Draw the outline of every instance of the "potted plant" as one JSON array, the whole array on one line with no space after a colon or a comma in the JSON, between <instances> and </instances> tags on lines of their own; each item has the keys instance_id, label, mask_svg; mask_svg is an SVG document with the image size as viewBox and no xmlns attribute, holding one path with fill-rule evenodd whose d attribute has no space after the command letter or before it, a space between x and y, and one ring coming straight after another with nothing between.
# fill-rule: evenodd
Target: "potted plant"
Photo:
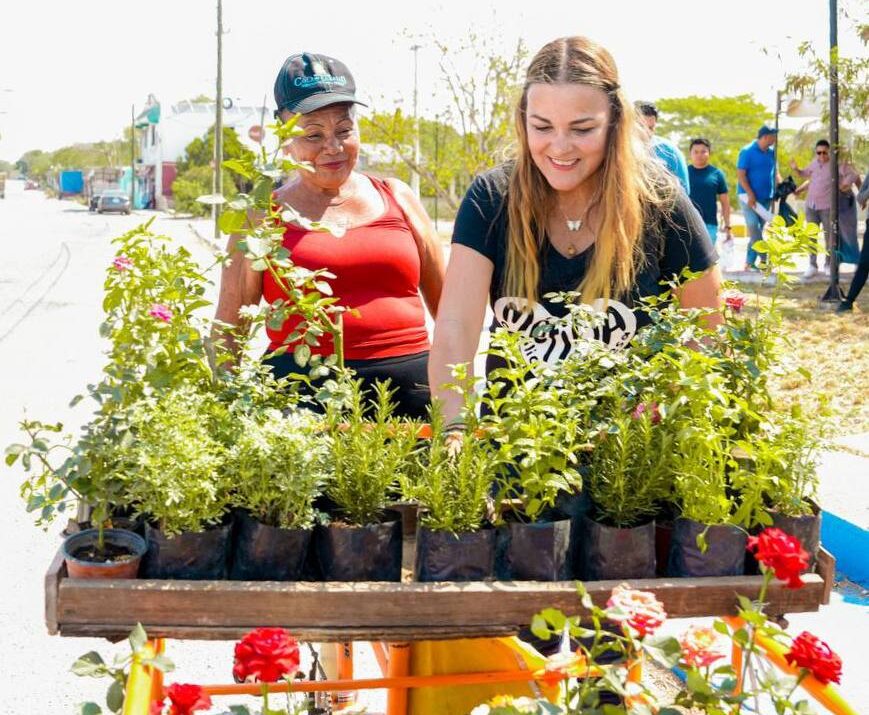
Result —
<instances>
[{"instance_id":1,"label":"potted plant","mask_svg":"<svg viewBox=\"0 0 869 715\"><path fill-rule=\"evenodd\" d=\"M414 483L404 485L405 496L418 502L420 510L416 542L415 578L419 581L476 581L492 578L494 574L496 531L487 523L492 504L490 492L493 474L499 463L498 453L491 441L479 435L473 409L466 410L467 428L456 432L448 429L437 406L431 408L431 441L418 452L419 463Z\"/></svg>"},{"instance_id":2,"label":"potted plant","mask_svg":"<svg viewBox=\"0 0 869 715\"><path fill-rule=\"evenodd\" d=\"M268 409L239 419L237 437L229 448L223 467L227 479L235 484L230 504L237 508L230 578L244 580L299 580L315 523L314 501L319 494L323 479L325 452L321 426L315 415L305 410L295 410L284 416L278 410Z\"/></svg>"},{"instance_id":3,"label":"potted plant","mask_svg":"<svg viewBox=\"0 0 869 715\"><path fill-rule=\"evenodd\" d=\"M136 437L126 449L124 479L126 492L137 513L144 517L148 550L143 563L143 575L148 578L181 579L219 579L226 578L230 525L227 515L231 482L223 467L226 457L226 447L218 437L231 419L226 407L211 393L187 385L156 397L143 398L131 409L131 426Z\"/></svg>"},{"instance_id":4,"label":"potted plant","mask_svg":"<svg viewBox=\"0 0 869 715\"><path fill-rule=\"evenodd\" d=\"M416 441L416 430L407 422L393 417L394 406L388 382L376 383L370 402L359 380L350 380L347 406L335 399L327 404L326 415L324 495L328 498L327 514L315 535L317 559L324 579L340 581L399 581L401 574L402 542L402 524L400 514L387 508L395 494L399 477L406 468Z\"/></svg>"},{"instance_id":5,"label":"potted plant","mask_svg":"<svg viewBox=\"0 0 869 715\"><path fill-rule=\"evenodd\" d=\"M564 388L560 372L544 363L527 364L521 358L521 335L495 335L495 347L489 350L503 357L506 366L492 371L487 389L482 398L485 416L481 422L487 438L496 446L498 454L497 469L491 476L495 485L497 540L496 572L500 579L562 581L573 576L572 541L572 518L563 509L566 502L580 493L582 486L576 449L586 434L580 410L564 398Z\"/></svg>"},{"instance_id":6,"label":"potted plant","mask_svg":"<svg viewBox=\"0 0 869 715\"><path fill-rule=\"evenodd\" d=\"M73 444L70 436L58 443L52 443L52 437L63 430L62 424L49 425L33 420L22 420L21 427L30 443L10 445L6 451L6 462L10 467L20 459L27 476L21 487L21 493L27 502L27 510L38 514L37 524L47 527L57 516L68 512L76 500L91 505L90 528L71 533L65 538L62 548L69 576L73 578L135 578L146 549L145 541L140 535L127 529L111 528L113 511L124 504L125 494L117 475L119 459L116 447L123 431L123 421L116 414L112 419L105 416L86 425L78 441ZM64 456L59 465L55 456L59 452Z\"/></svg>"}]
</instances>

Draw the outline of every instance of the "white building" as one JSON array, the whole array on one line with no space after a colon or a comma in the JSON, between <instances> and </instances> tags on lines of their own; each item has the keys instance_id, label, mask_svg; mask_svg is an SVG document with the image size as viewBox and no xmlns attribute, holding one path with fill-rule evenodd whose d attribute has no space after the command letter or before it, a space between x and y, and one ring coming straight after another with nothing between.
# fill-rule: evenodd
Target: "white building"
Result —
<instances>
[{"instance_id":1,"label":"white building","mask_svg":"<svg viewBox=\"0 0 869 715\"><path fill-rule=\"evenodd\" d=\"M185 149L194 138L203 138L215 123L215 104L211 102L196 102L185 100L172 105L168 111L163 111L161 105L153 95L149 95L145 109L136 117L136 126L143 130L139 148L139 155L146 181L146 193L152 197L157 208L165 208L172 193L171 187L177 173L176 163L184 157ZM251 137L262 136L262 127L273 122L272 111L265 107L244 106L234 99L224 98L223 125L235 129L242 143L254 151L259 151L260 144ZM276 142L273 136L267 135L264 140L268 152L275 150Z\"/></svg>"}]
</instances>

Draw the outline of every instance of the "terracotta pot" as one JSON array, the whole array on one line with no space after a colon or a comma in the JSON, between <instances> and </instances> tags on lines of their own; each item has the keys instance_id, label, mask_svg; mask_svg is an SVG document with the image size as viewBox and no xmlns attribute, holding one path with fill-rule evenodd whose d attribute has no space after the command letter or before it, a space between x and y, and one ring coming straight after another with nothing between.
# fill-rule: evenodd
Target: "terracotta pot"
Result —
<instances>
[{"instance_id":1,"label":"terracotta pot","mask_svg":"<svg viewBox=\"0 0 869 715\"><path fill-rule=\"evenodd\" d=\"M107 547L113 547L125 550L131 555L114 561L98 562L79 557L81 551L96 545L99 533L97 529L88 529L68 536L62 545L62 552L65 559L67 571L71 578L92 579L133 579L137 577L140 563L147 550L146 541L134 532L118 529L104 529L104 541Z\"/></svg>"}]
</instances>

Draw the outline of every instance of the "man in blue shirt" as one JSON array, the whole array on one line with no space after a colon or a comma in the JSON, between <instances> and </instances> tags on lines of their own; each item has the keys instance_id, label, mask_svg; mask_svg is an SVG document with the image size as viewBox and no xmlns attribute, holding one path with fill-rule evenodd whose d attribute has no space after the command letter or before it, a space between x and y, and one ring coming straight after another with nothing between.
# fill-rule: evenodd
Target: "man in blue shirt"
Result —
<instances>
[{"instance_id":1,"label":"man in blue shirt","mask_svg":"<svg viewBox=\"0 0 869 715\"><path fill-rule=\"evenodd\" d=\"M690 185L690 198L700 212L713 244L717 243L718 221L717 203L720 202L725 232L725 241L731 241L730 206L726 179L722 171L709 163L711 144L708 139L700 137L691 140L689 149L690 163L688 170Z\"/></svg>"},{"instance_id":2,"label":"man in blue shirt","mask_svg":"<svg viewBox=\"0 0 869 715\"><path fill-rule=\"evenodd\" d=\"M775 170L775 145L778 130L764 125L758 131L756 140L747 145L740 151L737 162L738 196L743 207L749 236L745 270L758 270L756 263L759 255L753 248L754 244L762 238L763 227L771 215L770 211L776 182L781 180Z\"/></svg>"},{"instance_id":3,"label":"man in blue shirt","mask_svg":"<svg viewBox=\"0 0 869 715\"><path fill-rule=\"evenodd\" d=\"M637 102L635 106L643 123L648 130L651 139L653 152L657 157L679 181L687 194L691 191L686 160L676 145L664 138L654 135L658 118L658 110L652 102Z\"/></svg>"}]
</instances>

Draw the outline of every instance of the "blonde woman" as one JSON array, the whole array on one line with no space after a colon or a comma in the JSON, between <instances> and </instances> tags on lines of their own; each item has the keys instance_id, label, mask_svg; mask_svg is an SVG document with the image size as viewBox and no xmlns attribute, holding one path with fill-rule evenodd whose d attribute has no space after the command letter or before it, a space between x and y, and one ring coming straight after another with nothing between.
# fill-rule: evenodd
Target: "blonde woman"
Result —
<instances>
[{"instance_id":1,"label":"blonde woman","mask_svg":"<svg viewBox=\"0 0 869 715\"><path fill-rule=\"evenodd\" d=\"M530 334L536 326L565 310L543 298L546 293L579 289L583 300L606 311L606 323L591 336L615 348L624 347L649 318L635 307L637 299L666 290L659 282L679 275L685 266L703 275L681 286L679 298L684 307L718 307L719 279L715 253L699 213L659 163L650 158L632 106L620 88L616 66L608 50L581 36L551 41L533 57L515 114L517 159L477 177L465 196L457 216L429 365L429 381L449 420L459 418L459 395L438 388L451 379L450 364L473 362L488 301L494 313L491 330L501 327ZM570 353L577 337L568 331L544 333L528 358L555 362ZM496 366L491 355L487 362L487 372Z\"/></svg>"}]
</instances>

